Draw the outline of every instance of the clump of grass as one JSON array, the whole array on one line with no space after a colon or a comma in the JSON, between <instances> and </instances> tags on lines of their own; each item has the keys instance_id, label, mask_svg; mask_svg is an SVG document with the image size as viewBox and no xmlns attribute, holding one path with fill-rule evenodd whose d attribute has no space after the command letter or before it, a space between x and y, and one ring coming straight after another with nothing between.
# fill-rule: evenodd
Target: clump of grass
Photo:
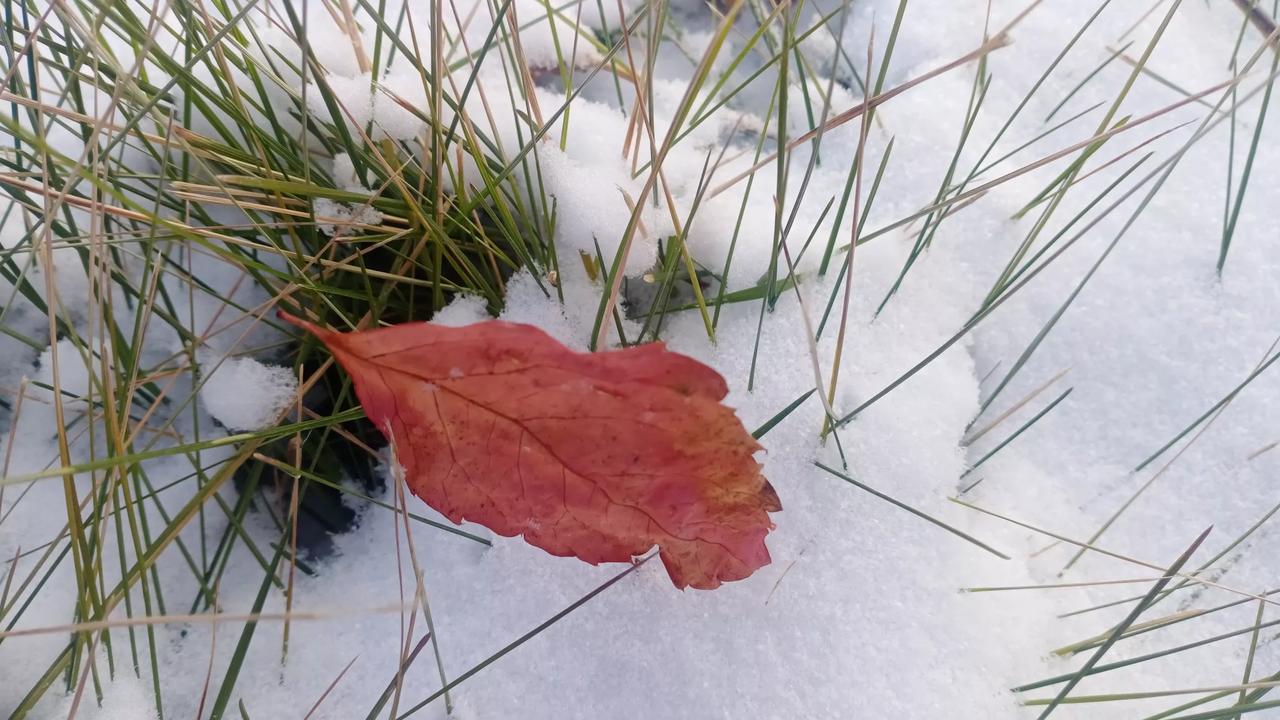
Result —
<instances>
[{"instance_id":1,"label":"clump of grass","mask_svg":"<svg viewBox=\"0 0 1280 720\"><path fill-rule=\"evenodd\" d=\"M480 123L458 111L447 126L442 119L464 105L481 63L520 62L515 25L504 17L480 48L460 49L432 37L434 53L418 51L415 32L401 32L409 16L388 17L364 8L358 21L351 6L261 8L178 1L162 17L144 3L122 2L100 5L8 5L5 129L14 142L3 157L7 221L29 229L0 261L15 293L47 319L46 338L5 326L10 335L38 350L65 336L84 354L112 360L95 364L87 414L71 418L54 402L68 525L23 577L12 563L14 590L0 606L7 630L16 627L32 599L29 586L72 561L79 588L75 622L98 623L122 610L128 618L210 612L231 554L243 546L263 569L256 613L269 591L292 593L293 568L308 568L299 547L299 525L338 506L312 500L335 491L359 496L371 489L343 483L349 476L372 478L378 437L363 420L347 379L309 343L277 339L262 347L231 339L234 351L292 362L303 385L297 405L271 431L225 436L198 413L195 393L217 364L203 362L210 331L257 338L253 325L274 325L278 307L345 329L429 318L460 292L481 297L494 312L502 307L504 282L520 266L543 279L556 268L553 209L536 181L535 128L524 119L526 146L503 152ZM349 101L334 92L306 33L314 12L336 12L362 68L375 74L390 61L413 67L432 106L412 109L428 128L413 140L372 139L378 128L352 126ZM53 687L100 690L103 652L109 674L149 664L157 707L165 704L153 625L126 623L76 633L17 709L24 715ZM91 308L70 307L37 281L36 267L52 284L54 253L74 253L90 281ZM152 479L150 459L168 455L191 457L197 491L176 508ZM166 551L182 555L201 591L194 597L172 597L159 585L154 563ZM263 292L252 306L219 295L200 275L220 264ZM326 233L317 211L335 203L375 210L376 223L342 224ZM216 717L225 713L255 624L251 621L211 708ZM272 550L243 526L252 506L268 510L281 535ZM327 159L344 153L367 192L345 186L329 172ZM143 352L147 338L164 330L177 335L182 349L165 358ZM222 322L203 329L193 322L198 306L221 306ZM532 87L511 82L512 106L530 112ZM122 568L103 567L106 544L119 545ZM218 491L235 478L240 500L229 504ZM374 48L363 48L357 23L374 30ZM468 184L461 175L464 162L476 168L482 181ZM262 38L268 31L295 44L281 49ZM201 527L197 548L181 532L191 524ZM50 391L62 393L57 354ZM93 477L93 492L73 480L76 473ZM230 440L235 452L204 463Z\"/></svg>"}]
</instances>

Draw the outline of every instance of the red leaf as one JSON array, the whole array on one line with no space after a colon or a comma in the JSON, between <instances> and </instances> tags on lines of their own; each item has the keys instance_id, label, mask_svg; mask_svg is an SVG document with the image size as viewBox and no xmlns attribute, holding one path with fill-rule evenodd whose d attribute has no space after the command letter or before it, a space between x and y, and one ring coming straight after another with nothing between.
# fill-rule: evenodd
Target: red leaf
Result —
<instances>
[{"instance_id":1,"label":"red leaf","mask_svg":"<svg viewBox=\"0 0 1280 720\"><path fill-rule=\"evenodd\" d=\"M575 556L589 563L629 561L656 545L676 587L715 588L722 582L744 578L771 560L764 539L773 526L767 513L780 510L780 502L752 455L761 448L730 409L720 403L728 391L722 378L709 367L655 343L615 351L585 354L571 351L536 327L493 320L454 329L420 322L343 335L284 314L281 316L319 337L350 375L367 416L394 442L411 491L453 521L471 520L505 536L523 535L527 542L558 556Z\"/></svg>"}]
</instances>

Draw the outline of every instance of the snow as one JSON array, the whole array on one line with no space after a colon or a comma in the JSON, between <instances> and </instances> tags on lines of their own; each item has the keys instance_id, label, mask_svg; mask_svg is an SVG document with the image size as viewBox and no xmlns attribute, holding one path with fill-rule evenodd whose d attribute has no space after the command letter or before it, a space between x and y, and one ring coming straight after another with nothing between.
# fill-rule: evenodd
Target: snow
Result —
<instances>
[{"instance_id":1,"label":"snow","mask_svg":"<svg viewBox=\"0 0 1280 720\"><path fill-rule=\"evenodd\" d=\"M200 389L200 400L209 415L230 430L243 431L259 430L273 425L281 415L296 399L297 381L291 368L267 365L246 356L204 363L214 370L206 376Z\"/></svg>"},{"instance_id":2,"label":"snow","mask_svg":"<svg viewBox=\"0 0 1280 720\"><path fill-rule=\"evenodd\" d=\"M339 188L355 192L368 192L369 188L360 183L354 164L349 154L345 153L336 153L333 159L333 179Z\"/></svg>"},{"instance_id":3,"label":"snow","mask_svg":"<svg viewBox=\"0 0 1280 720\"><path fill-rule=\"evenodd\" d=\"M87 693L77 703L75 697L70 697L57 709L50 713L50 717L75 717L84 720L153 720L160 716L144 708L153 703L149 698L150 689L137 679L128 677L122 677L112 683L112 693L104 699L101 705L95 702L91 694Z\"/></svg>"},{"instance_id":4,"label":"snow","mask_svg":"<svg viewBox=\"0 0 1280 720\"><path fill-rule=\"evenodd\" d=\"M1130 606L1059 618L1065 613L1141 594L1205 527L1215 528L1188 568L1226 551L1211 586L1180 591L1149 617L1222 604L1276 586L1275 527L1267 523L1238 548L1230 544L1275 507L1280 435L1280 376L1264 371L1198 436L1193 432L1142 470L1134 469L1245 379L1275 349L1280 243L1271 218L1280 190L1267 171L1280 163L1280 145L1264 139L1228 261L1217 275L1228 140L1225 125L1193 148L1036 350L984 412L981 406L1138 208L1133 200L1109 214L970 334L840 430L839 443L821 441L822 407L812 398L765 436L764 469L784 503L768 543L774 562L751 578L711 592L674 592L658 564L647 564L449 692L456 717L593 717L1035 718L1007 688L1079 667L1048 651L1110 629ZM314 718L366 714L425 630L423 612L403 611L421 581L436 635L403 677L402 713L496 652L625 569L589 566L469 527L492 548L362 502L358 529L332 538L336 551L296 577L286 660L280 622L260 621L233 694L252 717L300 717L324 696ZM970 318L1036 219L1011 217L1061 170L1059 165L1006 183L949 219L879 313L916 239L917 223L858 247L835 410L845 414L867 401L944 343ZM504 320L536 324L573 348L587 348L601 291L586 278L577 254L614 256L647 178L622 152L629 126L609 84L597 79L538 147L539 168L556 206L560 271L555 280L523 269L507 280ZM711 343L696 312L671 318L663 329L668 345L714 366L730 383L729 403L749 428L759 427L814 384L802 307L788 290L762 319L756 301L725 306ZM177 381L174 405L200 381L198 407L174 427L194 438L215 419L230 432L268 427L296 398L293 371L233 351L266 346L279 335L222 312L213 292L182 306L206 344L195 353L200 374ZM866 224L873 230L931 203L954 150L974 71L968 65L885 104L867 141L871 169L894 137L894 157ZM52 356L57 353L64 407L84 414L104 362L64 337L42 352L0 337L8 394L28 375L28 397L4 466L14 478L60 464L52 430ZM693 257L716 272L733 245L729 289L749 288L769 267L775 223L774 168L767 168L744 203L745 181L706 201L687 233ZM374 127L373 139L412 140L425 126L390 97L427 108L420 79L390 68L376 83L323 12L312 12L311 41L355 128ZM1044 3L1014 31L1015 44L990 56L993 83L962 173L1093 8L1061 0ZM204 617L155 626L166 717L190 717L216 691L245 623ZM1229 4L1183 3L1150 65L1194 91L1223 80L1241 17ZM909 9L886 82L892 88L980 45L986 2L966 1ZM1238 684L1250 649L1248 635L1085 679L1075 695ZM750 167L769 89L708 120L663 166L679 219L691 206L707 158L736 127L742 134L712 180L714 186ZM996 152L1033 138L1051 108L1098 64L1146 7L1115 3L1052 76ZM53 541L65 526L65 496L57 479L9 486L0 503L0 558ZM788 241L794 254L814 228L814 246L826 245L835 212L818 223L827 199L842 192L858 137L857 122L827 134ZM155 717L149 660L134 666L119 642L100 710L90 683L76 717ZM9 713L66 641L58 634L6 638L0 645L0 714ZM552 70L536 93L543 112L562 103L554 52L577 32L560 18L553 37L543 4L517 0L521 37L531 65ZM1107 662L1251 626L1258 606L1253 601L1118 643ZM259 561L241 545L229 557L216 605L223 614L251 613L261 577ZM75 579L64 563L16 627L38 629L74 621ZM94 296L78 254L63 247L53 251L58 295L87 333ZM651 268L660 238L676 231L665 200L648 198L626 265L633 277ZM1063 572L1076 548L949 501L952 496L1083 543L1150 482L1097 542L1148 567L1091 552ZM860 58L873 28L879 56L898 3L862 2L848 20L844 51ZM658 143L682 98L690 62L664 56L653 99ZM1006 561L814 467L815 459L1013 556ZM332 235L383 222L373 208L319 199L313 205L323 231ZM197 589L183 557L171 548L157 566L172 612L185 612ZM1189 698L1060 707L1062 718L1139 718ZM815 324L838 278L816 276L820 248L799 256L804 307ZM1078 93L1065 112L1112 100L1130 71L1118 61ZM1180 99L1176 91L1143 77L1116 116L1142 114ZM1103 147L1098 164L1156 132L1207 113L1195 104ZM1139 154L1087 180L1053 217L1055 231ZM1001 165L1009 170L1086 136L1097 113ZM489 318L485 300L463 295L434 318L456 326ZM252 308L260 298L208 263L200 273L222 295ZM13 303L6 324L48 341L47 323L29 303ZM1132 579L1132 585L960 593L961 588ZM1065 401L968 476L968 469L1068 387ZM266 511L248 513L244 530L268 551L278 533ZM176 455L151 463L151 477L176 480L192 473L194 459ZM834 368L839 302L816 350L824 373ZM617 8L584 2L581 19L589 28L618 27ZM971 436L1063 370L1062 378L974 442ZM1264 632L1253 677L1274 673L1280 652ZM1133 179L1179 149L1190 128L1146 147L1158 153ZM783 208L791 214L809 150L798 148ZM73 699L51 692L35 717L68 717ZM333 173L340 187L362 190L349 158L337 156ZM493 131L507 151L519 144L506 107ZM12 218L0 225L5 248L24 245L22 224ZM1159 10L1130 34L1138 54L1165 11ZM166 507L177 508L198 490L188 481L165 491ZM148 352L171 353L183 347L174 334L155 333ZM858 104L857 91L836 85L831 112ZM482 3L466 35L481 41L490 22ZM1023 3L996 2L993 28L1021 10ZM807 52L828 58L836 41L820 32ZM810 127L802 107L792 106L788 134ZM682 38L691 53L710 39L706 26ZM107 541L104 568L132 560ZM486 75L493 104L508 102L501 82ZM1241 109L1242 137L1252 132L1256 103ZM285 598L273 590L261 612L283 613ZM577 66L589 66L595 49L580 37ZM79 438L71 452L86 460L97 438ZM440 522L440 517L410 496L407 510ZM400 506L393 472L380 501ZM217 538L226 516L213 511L206 537ZM235 450L219 447L198 460L207 467ZM281 33L269 44L287 57L291 41ZM640 164L649 160L648 139L635 139ZM691 1L675 10L693 18L704 6ZM827 92L824 76L808 82L812 95ZM75 479L82 497L95 486L87 475ZM420 715L443 717L443 698ZM1247 146L1237 138L1237 174ZM849 238L848 213L835 231Z\"/></svg>"},{"instance_id":5,"label":"snow","mask_svg":"<svg viewBox=\"0 0 1280 720\"><path fill-rule=\"evenodd\" d=\"M432 322L439 325L458 327L490 319L485 300L479 296L460 294L432 317Z\"/></svg>"},{"instance_id":6,"label":"snow","mask_svg":"<svg viewBox=\"0 0 1280 720\"><path fill-rule=\"evenodd\" d=\"M81 257L76 248L65 243L57 243L38 232L32 233L22 220L21 213L15 213L10 220L0 225L0 245L18 268L27 268L27 281L42 297L46 295L46 275L52 273L54 291L62 308L72 313L79 313L87 306L90 296L89 282ZM36 310L20 295L11 303L19 313L32 314ZM15 289L7 280L3 286L6 297L15 293Z\"/></svg>"},{"instance_id":7,"label":"snow","mask_svg":"<svg viewBox=\"0 0 1280 720\"><path fill-rule=\"evenodd\" d=\"M45 349L37 360L37 368L33 380L41 385L52 387L58 382L64 400L83 398L89 396L94 369L92 365L98 363L100 359L81 349L70 339L59 340L56 345ZM55 378L55 364L58 370ZM52 402L51 392L48 399Z\"/></svg>"},{"instance_id":8,"label":"snow","mask_svg":"<svg viewBox=\"0 0 1280 720\"><path fill-rule=\"evenodd\" d=\"M383 222L384 216L369 204L340 203L320 197L313 203L313 209L317 219L317 229L329 236L349 235L359 230L361 226L375 226Z\"/></svg>"},{"instance_id":9,"label":"snow","mask_svg":"<svg viewBox=\"0 0 1280 720\"><path fill-rule=\"evenodd\" d=\"M338 103L351 131L358 135L368 125L373 124L373 139L411 140L417 137L426 127L419 115L404 106L418 108L419 113L428 106L427 92L419 75L405 72L390 73L375 83L371 73L366 72L350 77L334 74L325 77L328 93ZM329 114L326 95L316 83L308 83L306 90L308 106L312 113L323 116Z\"/></svg>"}]
</instances>

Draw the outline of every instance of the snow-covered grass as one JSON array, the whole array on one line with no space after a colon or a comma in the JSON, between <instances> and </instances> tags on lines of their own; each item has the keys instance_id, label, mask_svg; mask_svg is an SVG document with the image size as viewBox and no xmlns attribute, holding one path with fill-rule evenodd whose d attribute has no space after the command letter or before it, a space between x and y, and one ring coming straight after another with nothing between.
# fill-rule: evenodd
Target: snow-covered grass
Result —
<instances>
[{"instance_id":1,"label":"snow-covered grass","mask_svg":"<svg viewBox=\"0 0 1280 720\"><path fill-rule=\"evenodd\" d=\"M0 712L22 717L614 717L1229 718L1280 713L1275 559L1280 383L1277 379L1280 245L1269 211L1280 202L1271 86L1280 66L1275 2L1008 0L698 3L338 0L298 2L9 2L5 6L0 233L3 478L0 491ZM593 567L443 519L411 495L328 355L274 320L278 308L347 330L419 318L459 325L495 316L538 325L572 347L587 351L658 339L719 369L731 386L729 402L766 447L765 472L783 500L766 569L712 592L676 591L654 565Z\"/></svg>"}]
</instances>

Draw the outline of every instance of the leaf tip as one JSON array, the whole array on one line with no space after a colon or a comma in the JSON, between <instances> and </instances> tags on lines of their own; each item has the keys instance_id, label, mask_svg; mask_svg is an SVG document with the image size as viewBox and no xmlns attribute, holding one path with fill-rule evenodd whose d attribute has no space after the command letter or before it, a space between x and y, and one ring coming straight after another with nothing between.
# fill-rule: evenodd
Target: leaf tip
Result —
<instances>
[{"instance_id":1,"label":"leaf tip","mask_svg":"<svg viewBox=\"0 0 1280 720\"><path fill-rule=\"evenodd\" d=\"M299 327L302 323L301 319L282 309L277 309L275 314L277 318Z\"/></svg>"},{"instance_id":2,"label":"leaf tip","mask_svg":"<svg viewBox=\"0 0 1280 720\"><path fill-rule=\"evenodd\" d=\"M284 310L277 309L276 313L276 317L281 320L306 331L311 334L322 339L331 333L330 332L302 318L293 315Z\"/></svg>"},{"instance_id":3,"label":"leaf tip","mask_svg":"<svg viewBox=\"0 0 1280 720\"><path fill-rule=\"evenodd\" d=\"M762 506L768 512L780 512L782 509L781 501L775 489L769 481L765 480L761 489Z\"/></svg>"}]
</instances>

